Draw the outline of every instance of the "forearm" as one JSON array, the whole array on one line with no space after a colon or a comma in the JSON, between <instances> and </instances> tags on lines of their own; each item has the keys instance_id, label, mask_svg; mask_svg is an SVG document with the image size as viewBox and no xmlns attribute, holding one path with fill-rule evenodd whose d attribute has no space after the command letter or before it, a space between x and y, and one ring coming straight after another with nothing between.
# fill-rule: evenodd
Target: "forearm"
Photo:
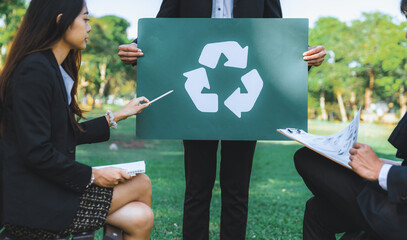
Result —
<instances>
[{"instance_id":1,"label":"forearm","mask_svg":"<svg viewBox=\"0 0 407 240\"><path fill-rule=\"evenodd\" d=\"M144 97L140 97L138 98L132 99L126 106L119 110L113 113L111 111L107 111L106 114L106 121L108 122L109 126L111 126L114 128L118 127L117 126L117 122L119 122L131 116L138 114L144 110L142 109L144 109L150 105L148 99ZM144 102L143 104L141 103Z\"/></svg>"},{"instance_id":2,"label":"forearm","mask_svg":"<svg viewBox=\"0 0 407 240\"><path fill-rule=\"evenodd\" d=\"M111 115L108 114L107 113L105 117L110 127L113 125L113 121L117 123L128 118L129 117L129 113L127 113L125 109L121 109L117 111L112 113L113 115L113 119L111 119Z\"/></svg>"},{"instance_id":3,"label":"forearm","mask_svg":"<svg viewBox=\"0 0 407 240\"><path fill-rule=\"evenodd\" d=\"M76 145L95 143L107 141L110 137L109 123L104 117L100 117L100 118L93 119L85 122L80 123L80 125L84 131L83 132L79 132L77 141Z\"/></svg>"},{"instance_id":4,"label":"forearm","mask_svg":"<svg viewBox=\"0 0 407 240\"><path fill-rule=\"evenodd\" d=\"M379 173L378 180L379 184L382 188L383 189L387 191L387 182L388 174L392 166L392 165L384 163Z\"/></svg>"},{"instance_id":5,"label":"forearm","mask_svg":"<svg viewBox=\"0 0 407 240\"><path fill-rule=\"evenodd\" d=\"M407 202L407 167L403 166L392 166L388 174L387 183L389 200L392 202Z\"/></svg>"},{"instance_id":6,"label":"forearm","mask_svg":"<svg viewBox=\"0 0 407 240\"><path fill-rule=\"evenodd\" d=\"M37 144L34 143L30 144L20 144L20 149L23 154L23 159L24 157L26 167L35 173L50 181L64 186L78 193L82 193L86 186L90 178L91 172L91 168L88 166L78 162L55 149L51 143L43 143Z\"/></svg>"},{"instance_id":7,"label":"forearm","mask_svg":"<svg viewBox=\"0 0 407 240\"><path fill-rule=\"evenodd\" d=\"M387 191L387 184L388 174L392 166L401 166L401 162L399 161L395 161L387 159L380 158L380 160L384 163L379 173L379 177L378 180L379 184L383 189Z\"/></svg>"}]
</instances>

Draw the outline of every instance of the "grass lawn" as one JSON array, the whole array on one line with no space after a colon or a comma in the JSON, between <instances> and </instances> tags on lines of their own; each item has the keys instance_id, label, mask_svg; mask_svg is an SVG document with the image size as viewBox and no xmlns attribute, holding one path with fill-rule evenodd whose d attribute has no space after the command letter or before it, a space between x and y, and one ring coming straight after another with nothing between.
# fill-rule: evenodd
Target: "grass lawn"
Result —
<instances>
[{"instance_id":1,"label":"grass lawn","mask_svg":"<svg viewBox=\"0 0 407 240\"><path fill-rule=\"evenodd\" d=\"M183 163L183 146L181 141L159 140L135 141L135 118L131 118L123 122L120 122L117 130L112 130L109 142L97 144L78 146L77 151L77 159L82 162L93 166L144 160L146 163L147 173L151 179L153 187L153 209L155 216L155 225L153 229L151 238L156 240L181 239L183 199L185 189ZM302 239L302 220L305 202L311 195L294 168L292 156L302 145L292 142L260 141L257 146L253 166L250 191L249 213L247 231L247 239ZM394 159L395 149L386 141L394 126L387 126L371 124L361 124L359 132L359 141L371 145L376 151L380 157ZM221 202L219 180L215 184L211 206L210 229L210 239L219 239L219 223ZM313 134L326 135L335 133L344 128L347 124L310 121L309 126L309 132ZM109 144L116 143L120 148L116 151L109 150ZM89 118L102 114L102 111L87 114Z\"/></svg>"}]
</instances>

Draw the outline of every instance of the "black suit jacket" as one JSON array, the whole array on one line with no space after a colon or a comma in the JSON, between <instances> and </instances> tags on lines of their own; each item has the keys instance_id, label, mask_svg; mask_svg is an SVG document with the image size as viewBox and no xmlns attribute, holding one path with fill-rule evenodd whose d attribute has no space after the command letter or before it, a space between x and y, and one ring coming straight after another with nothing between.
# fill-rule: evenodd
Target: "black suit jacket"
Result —
<instances>
[{"instance_id":1,"label":"black suit jacket","mask_svg":"<svg viewBox=\"0 0 407 240\"><path fill-rule=\"evenodd\" d=\"M404 159L403 166L392 166L388 174L387 185L388 190L384 191L377 183L369 183L359 195L358 198L359 205L367 221L371 226L383 239L400 240L407 240L407 166L405 166L407 162L407 115L405 115L400 122L389 138L389 142L397 148L397 157Z\"/></svg>"},{"instance_id":2,"label":"black suit jacket","mask_svg":"<svg viewBox=\"0 0 407 240\"><path fill-rule=\"evenodd\" d=\"M7 223L49 230L55 232L61 231L71 223L79 203L79 198L84 191L91 178L91 167L75 161L75 146L78 144L104 141L109 138L109 127L105 117L82 123L85 133L80 134L74 126L68 105L65 87L57 62L51 50L35 53L28 56L17 66L11 79L6 98L6 128L5 133L0 141L0 151L3 198L3 221Z\"/></svg>"},{"instance_id":3,"label":"black suit jacket","mask_svg":"<svg viewBox=\"0 0 407 240\"><path fill-rule=\"evenodd\" d=\"M212 4L213 0L163 0L160 10L157 17L174 18L210 18L212 14ZM281 9L280 0L234 0L233 10L233 14L235 18L282 18L282 13Z\"/></svg>"},{"instance_id":4,"label":"black suit jacket","mask_svg":"<svg viewBox=\"0 0 407 240\"><path fill-rule=\"evenodd\" d=\"M213 0L163 0L161 7L158 14L157 13L157 18L211 18L212 12L212 6ZM233 14L235 18L282 18L282 12L281 7L280 0L234 0L233 10ZM137 38L132 42L137 44Z\"/></svg>"}]
</instances>

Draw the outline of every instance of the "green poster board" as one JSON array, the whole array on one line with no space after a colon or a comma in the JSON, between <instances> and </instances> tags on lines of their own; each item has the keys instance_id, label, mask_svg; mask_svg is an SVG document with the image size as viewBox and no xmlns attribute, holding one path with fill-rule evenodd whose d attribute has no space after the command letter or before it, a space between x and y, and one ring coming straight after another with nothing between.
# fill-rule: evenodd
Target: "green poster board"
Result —
<instances>
[{"instance_id":1,"label":"green poster board","mask_svg":"<svg viewBox=\"0 0 407 240\"><path fill-rule=\"evenodd\" d=\"M275 129L292 127L307 130L307 89L308 73L307 62L303 61L302 55L308 48L308 19L141 19L139 22L138 47L143 50L144 57L138 59L137 72L137 95L146 97L151 100L171 90L175 91L155 102L137 117L136 137L142 139L260 140L279 140L286 139Z\"/></svg>"}]
</instances>

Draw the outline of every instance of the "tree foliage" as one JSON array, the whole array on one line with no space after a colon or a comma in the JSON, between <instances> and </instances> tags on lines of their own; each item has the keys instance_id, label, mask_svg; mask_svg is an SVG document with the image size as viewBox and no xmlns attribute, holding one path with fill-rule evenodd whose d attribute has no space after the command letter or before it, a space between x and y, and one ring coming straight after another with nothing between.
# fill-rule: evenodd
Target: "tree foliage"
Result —
<instances>
[{"instance_id":1,"label":"tree foliage","mask_svg":"<svg viewBox=\"0 0 407 240\"><path fill-rule=\"evenodd\" d=\"M93 99L97 98L106 100L109 95L117 96L128 95L135 95L136 81L136 76L135 67L131 66L127 66L122 63L117 55L118 49L118 45L130 42L126 31L130 24L125 19L114 16L106 16L99 18L92 18L90 23L92 27L88 46L83 52L82 76L86 79L84 93L91 95Z\"/></svg>"},{"instance_id":2,"label":"tree foliage","mask_svg":"<svg viewBox=\"0 0 407 240\"><path fill-rule=\"evenodd\" d=\"M321 67L311 70L309 81L310 98L320 97L322 93L332 98L325 98L329 106L337 106L332 110L339 119L344 120L359 107L363 107L365 117L375 113L374 103L385 102L389 104L391 111L399 111L403 114L406 108L406 75L407 65L406 42L404 30L406 27L406 23L396 24L390 16L378 12L374 13L364 13L361 19L353 21L348 25L334 18L320 18L310 32L310 45L324 45L328 54L326 62ZM323 117L323 110L320 105L319 115ZM317 100L313 98L314 107L317 107ZM342 95L342 103L337 99ZM343 106L346 110L344 112L340 111Z\"/></svg>"},{"instance_id":3,"label":"tree foliage","mask_svg":"<svg viewBox=\"0 0 407 240\"><path fill-rule=\"evenodd\" d=\"M20 23L25 13L26 9L25 0L1 0L0 3L0 69L1 69L11 43L14 38Z\"/></svg>"},{"instance_id":4,"label":"tree foliage","mask_svg":"<svg viewBox=\"0 0 407 240\"><path fill-rule=\"evenodd\" d=\"M385 102L389 107L390 111L396 112L400 115L407 111L407 42L404 31L407 27L407 23L397 23L389 16L379 12L363 14L362 18L351 22L347 24L335 18L329 17L320 18L310 30L310 37L309 42L310 46L324 45L328 54L324 63L319 67L312 68L309 74L309 112L324 119L337 119L345 121L361 106L364 110L364 115L375 114L374 103ZM117 54L119 45L130 42L126 32L130 24L124 19L114 16L105 16L100 18L91 17L91 23L92 29L87 49L83 51L80 78L80 97L89 96L93 99L105 101L110 97L134 96L136 87L136 67L122 64ZM26 9L26 0L0 0L0 69Z\"/></svg>"}]
</instances>

